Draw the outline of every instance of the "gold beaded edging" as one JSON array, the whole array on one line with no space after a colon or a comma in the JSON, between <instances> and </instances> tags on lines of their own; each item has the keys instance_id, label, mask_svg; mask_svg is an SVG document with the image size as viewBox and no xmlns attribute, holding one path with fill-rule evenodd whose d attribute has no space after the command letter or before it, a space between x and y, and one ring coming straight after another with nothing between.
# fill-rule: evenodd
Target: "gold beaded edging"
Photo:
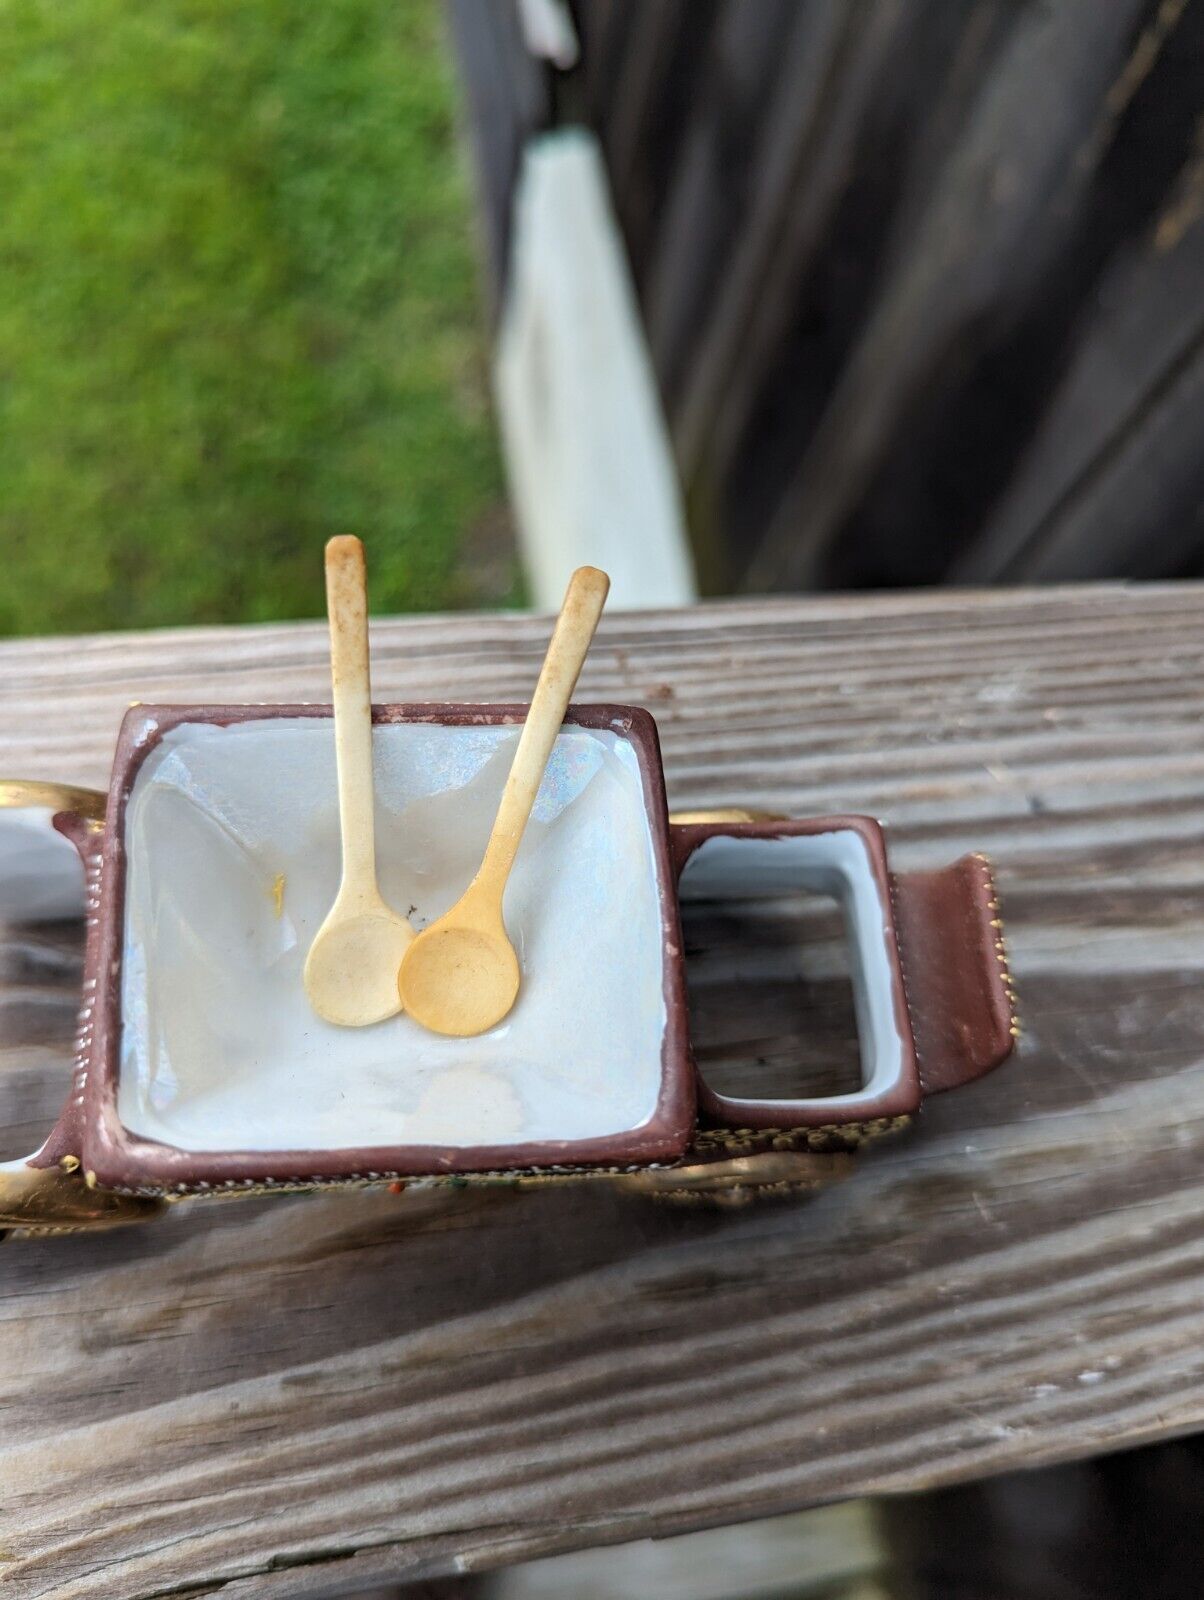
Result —
<instances>
[{"instance_id":1,"label":"gold beaded edging","mask_svg":"<svg viewBox=\"0 0 1204 1600\"><path fill-rule=\"evenodd\" d=\"M875 1138L901 1131L914 1119L910 1114L795 1128L743 1128L733 1127L701 1128L695 1134L690 1149L704 1151L718 1150L730 1154L756 1154L762 1144L766 1150L783 1151L807 1150L819 1153L854 1149Z\"/></svg>"},{"instance_id":2,"label":"gold beaded edging","mask_svg":"<svg viewBox=\"0 0 1204 1600\"><path fill-rule=\"evenodd\" d=\"M1019 1039L1021 1032L1017 1007L1017 995L1009 964L996 883L992 866L987 856L976 851L972 858L981 866L988 898L987 903L992 915L990 926L994 934L993 945L1000 976L1008 1000L1009 1012L1009 1032L1013 1040Z\"/></svg>"},{"instance_id":3,"label":"gold beaded edging","mask_svg":"<svg viewBox=\"0 0 1204 1600\"><path fill-rule=\"evenodd\" d=\"M317 1190L369 1188L396 1181L426 1187L464 1187L477 1183L500 1185L536 1180L568 1182L659 1171L671 1174L675 1166L693 1164L697 1157L710 1154L745 1155L789 1151L836 1153L853 1150L872 1139L901 1131L914 1119L908 1115L790 1129L717 1127L697 1129L681 1163L634 1163L601 1167L557 1165L479 1170L453 1174L416 1174L392 1170L364 1172L335 1178L312 1176L276 1180L232 1179L215 1182L180 1183L170 1186L114 1186L112 1192L139 1198L160 1198L170 1202L205 1196L213 1198L311 1192ZM96 1183L94 1173L86 1174L91 1187Z\"/></svg>"}]
</instances>

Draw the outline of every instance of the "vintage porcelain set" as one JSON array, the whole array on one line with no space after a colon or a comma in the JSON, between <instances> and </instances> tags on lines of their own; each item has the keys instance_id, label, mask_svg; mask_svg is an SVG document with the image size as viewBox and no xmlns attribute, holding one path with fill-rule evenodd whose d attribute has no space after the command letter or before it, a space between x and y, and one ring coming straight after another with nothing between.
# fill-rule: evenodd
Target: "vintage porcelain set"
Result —
<instances>
[{"instance_id":1,"label":"vintage porcelain set","mask_svg":"<svg viewBox=\"0 0 1204 1600\"><path fill-rule=\"evenodd\" d=\"M560 731L506 890L505 925L519 956L523 986L511 1013L478 1037L444 1037L402 1014L368 1028L341 1028L316 1016L302 989L304 959L334 897L339 875L339 811L331 714L327 706L135 706L123 721L108 795L15 781L0 786L0 804L27 808L32 867L47 820L75 844L85 868L87 929L83 993L70 1096L45 1145L27 1159L0 1165L0 1229L29 1233L112 1226L146 1217L179 1197L350 1184L606 1181L681 1197L805 1189L838 1176L861 1141L905 1124L928 1094L980 1077L1008 1055L1016 1032L995 895L984 858L969 855L943 871L892 874L879 824L865 817L767 818L740 811L668 817L656 725L644 709L618 705L573 705ZM834 895L846 915L863 1081L855 1092L797 1100L732 1099L714 1091L695 1070L689 1035L679 898L722 899L791 890ZM378 879L386 900L420 929L451 907L478 866L526 713L525 706L376 705L371 738Z\"/></svg>"}]
</instances>

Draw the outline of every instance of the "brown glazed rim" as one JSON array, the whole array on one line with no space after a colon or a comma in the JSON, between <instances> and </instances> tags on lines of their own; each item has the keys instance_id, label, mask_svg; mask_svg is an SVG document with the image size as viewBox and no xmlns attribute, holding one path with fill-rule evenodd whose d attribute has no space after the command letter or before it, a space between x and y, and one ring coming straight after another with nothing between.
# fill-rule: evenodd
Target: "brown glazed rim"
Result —
<instances>
[{"instance_id":1,"label":"brown glazed rim","mask_svg":"<svg viewBox=\"0 0 1204 1600\"><path fill-rule=\"evenodd\" d=\"M763 840L850 831L862 839L882 906L884 942L891 980L893 1014L901 1044L900 1076L890 1090L858 1103L854 1112L839 1104L838 1097L786 1101L742 1099L723 1095L709 1087L701 1071L696 1074L700 1111L705 1123L754 1129L788 1129L839 1122L853 1116L862 1120L913 1114L920 1106L922 1089L896 922L893 882L888 866L883 828L875 819L861 815L838 815L807 819L771 819L758 821L677 823L672 830L675 873L678 880L691 856L707 840L716 837Z\"/></svg>"},{"instance_id":2,"label":"brown glazed rim","mask_svg":"<svg viewBox=\"0 0 1204 1600\"><path fill-rule=\"evenodd\" d=\"M395 1146L285 1151L186 1151L131 1134L117 1114L121 1024L120 1008L126 859L124 832L126 805L141 764L169 730L184 724L201 722L221 726L250 721L332 717L329 705L233 705L135 706L126 713L118 739L106 813L97 951L95 1034L83 1097L83 1162L101 1186L120 1189L188 1189L373 1177L447 1175L469 1172L641 1165L678 1160L686 1148L695 1117L695 1082L689 1046L679 913L658 734L653 718L642 708L611 704L574 705L564 719L571 725L611 731L628 740L637 754L650 829L662 922L665 1023L660 1094L652 1118L638 1129L594 1139L467 1147ZM373 706L374 723L429 723L450 726L504 726L523 722L527 706L417 703Z\"/></svg>"}]
</instances>

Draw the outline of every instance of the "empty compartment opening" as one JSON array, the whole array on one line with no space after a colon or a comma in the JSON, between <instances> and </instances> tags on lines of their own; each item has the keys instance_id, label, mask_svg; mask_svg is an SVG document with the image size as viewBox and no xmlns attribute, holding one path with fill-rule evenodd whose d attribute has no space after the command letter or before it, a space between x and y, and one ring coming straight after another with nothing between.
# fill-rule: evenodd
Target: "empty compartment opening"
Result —
<instances>
[{"instance_id":1,"label":"empty compartment opening","mask_svg":"<svg viewBox=\"0 0 1204 1600\"><path fill-rule=\"evenodd\" d=\"M856 1093L863 1082L845 919L840 903L832 896L798 893L735 899L689 900L682 907L691 1032L698 1068L713 1091L729 1097L754 1100L809 1099Z\"/></svg>"},{"instance_id":2,"label":"empty compartment opening","mask_svg":"<svg viewBox=\"0 0 1204 1600\"><path fill-rule=\"evenodd\" d=\"M680 886L692 1039L699 1072L714 1093L750 1101L805 1101L865 1097L889 1090L901 1071L902 1043L894 1014L893 983L884 941L885 909L863 837L852 830L839 829L824 833L757 837L718 835L704 842L687 863Z\"/></svg>"}]
</instances>

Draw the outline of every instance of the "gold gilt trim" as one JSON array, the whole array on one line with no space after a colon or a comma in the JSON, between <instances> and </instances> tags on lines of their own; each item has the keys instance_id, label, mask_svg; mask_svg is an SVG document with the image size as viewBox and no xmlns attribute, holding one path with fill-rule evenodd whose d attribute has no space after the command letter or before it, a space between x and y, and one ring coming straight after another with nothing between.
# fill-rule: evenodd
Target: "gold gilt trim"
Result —
<instances>
[{"instance_id":1,"label":"gold gilt trim","mask_svg":"<svg viewBox=\"0 0 1204 1600\"><path fill-rule=\"evenodd\" d=\"M1021 1034L1016 989L1009 964L994 870L989 858L984 853L974 852L974 859L982 868L988 897L987 904L992 913L991 926L994 937L994 950L1001 981L1007 997L1009 1009L1009 1031L1013 1040L1018 1040Z\"/></svg>"},{"instance_id":2,"label":"gold gilt trim","mask_svg":"<svg viewBox=\"0 0 1204 1600\"><path fill-rule=\"evenodd\" d=\"M100 791L48 781L19 779L0 779L0 808L46 807L56 812L73 812L92 822L103 822L106 810L107 796Z\"/></svg>"},{"instance_id":3,"label":"gold gilt trim","mask_svg":"<svg viewBox=\"0 0 1204 1600\"><path fill-rule=\"evenodd\" d=\"M715 1150L754 1157L772 1152L805 1151L820 1154L855 1149L863 1143L901 1131L911 1123L912 1115L905 1114L856 1121L784 1128L743 1128L729 1127L699 1128L694 1135L691 1148L700 1151Z\"/></svg>"},{"instance_id":4,"label":"gold gilt trim","mask_svg":"<svg viewBox=\"0 0 1204 1600\"><path fill-rule=\"evenodd\" d=\"M164 1211L164 1201L130 1197L90 1186L76 1156L66 1156L58 1166L35 1168L18 1161L0 1165L0 1235L9 1230L25 1235L46 1235L110 1229L146 1220Z\"/></svg>"},{"instance_id":5,"label":"gold gilt trim","mask_svg":"<svg viewBox=\"0 0 1204 1600\"><path fill-rule=\"evenodd\" d=\"M737 807L717 809L673 812L669 816L670 826L711 825L727 823L763 823L789 820L782 814Z\"/></svg>"},{"instance_id":6,"label":"gold gilt trim","mask_svg":"<svg viewBox=\"0 0 1204 1600\"><path fill-rule=\"evenodd\" d=\"M681 1205L708 1204L739 1207L757 1199L812 1191L845 1179L855 1169L856 1157L850 1152L823 1154L801 1151L787 1153L771 1151L749 1156L625 1174L613 1179L618 1189Z\"/></svg>"}]
</instances>

